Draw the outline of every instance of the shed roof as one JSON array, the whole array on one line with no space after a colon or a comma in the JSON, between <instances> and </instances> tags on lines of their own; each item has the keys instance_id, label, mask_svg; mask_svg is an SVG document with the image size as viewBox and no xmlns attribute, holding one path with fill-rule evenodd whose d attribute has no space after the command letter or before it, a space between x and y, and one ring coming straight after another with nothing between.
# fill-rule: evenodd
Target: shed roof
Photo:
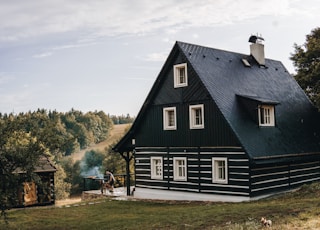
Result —
<instances>
[{"instance_id":1,"label":"shed roof","mask_svg":"<svg viewBox=\"0 0 320 230\"><path fill-rule=\"evenodd\" d=\"M237 96L250 101L254 101L259 103L261 104L276 105L280 103L279 101L275 101L272 99L262 98L256 95L237 95Z\"/></svg>"},{"instance_id":2,"label":"shed roof","mask_svg":"<svg viewBox=\"0 0 320 230\"><path fill-rule=\"evenodd\" d=\"M46 156L41 156L43 157L40 157L39 161L39 165L35 168L35 172L53 172L57 171L57 170L52 161Z\"/></svg>"},{"instance_id":3,"label":"shed roof","mask_svg":"<svg viewBox=\"0 0 320 230\"><path fill-rule=\"evenodd\" d=\"M39 160L37 166L35 168L34 172L38 173L49 172L56 172L57 170L53 163L52 162L47 156L43 155L39 158ZM16 173L24 173L26 172L20 169L16 169L15 172Z\"/></svg>"}]
</instances>

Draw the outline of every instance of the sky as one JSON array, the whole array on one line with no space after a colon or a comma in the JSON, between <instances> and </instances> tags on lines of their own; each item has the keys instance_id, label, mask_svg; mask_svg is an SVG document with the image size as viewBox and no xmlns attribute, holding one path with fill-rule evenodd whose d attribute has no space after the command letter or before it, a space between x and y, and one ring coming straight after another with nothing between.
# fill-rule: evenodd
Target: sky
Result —
<instances>
[{"instance_id":1,"label":"sky","mask_svg":"<svg viewBox=\"0 0 320 230\"><path fill-rule=\"evenodd\" d=\"M281 61L291 74L296 72L289 57L294 51L293 44L304 45L308 33L320 26L320 1L316 0L165 0L158 1L144 0L36 0L0 0L0 113L16 113L34 111L38 108L66 112L73 108L84 112L101 110L108 114L116 115L129 114L133 117L137 115L175 42L181 41L245 54L249 54L249 35L261 35L265 40L265 54L267 58Z\"/></svg>"}]
</instances>

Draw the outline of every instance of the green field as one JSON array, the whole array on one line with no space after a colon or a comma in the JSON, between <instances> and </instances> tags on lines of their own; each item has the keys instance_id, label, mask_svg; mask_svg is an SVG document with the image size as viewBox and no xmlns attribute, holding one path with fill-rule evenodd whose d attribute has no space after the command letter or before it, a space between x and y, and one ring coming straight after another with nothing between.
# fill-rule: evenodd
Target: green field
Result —
<instances>
[{"instance_id":1,"label":"green field","mask_svg":"<svg viewBox=\"0 0 320 230\"><path fill-rule=\"evenodd\" d=\"M304 186L297 191L288 193L274 197L252 202L232 203L206 202L183 202L139 200L114 200L108 198L84 202L68 206L58 207L53 206L49 207L40 207L10 210L9 213L9 224L5 224L3 220L0 221L0 229L91 229L89 230L98 229L263 229L260 223L260 218L264 216L272 220L273 224L272 229L320 229L320 184L316 183L308 186Z\"/></svg>"}]
</instances>

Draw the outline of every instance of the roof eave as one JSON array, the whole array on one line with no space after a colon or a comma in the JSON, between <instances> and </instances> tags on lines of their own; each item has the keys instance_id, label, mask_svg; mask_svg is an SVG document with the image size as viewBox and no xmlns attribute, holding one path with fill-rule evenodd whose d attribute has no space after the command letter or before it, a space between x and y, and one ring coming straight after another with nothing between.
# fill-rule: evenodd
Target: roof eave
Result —
<instances>
[{"instance_id":1,"label":"roof eave","mask_svg":"<svg viewBox=\"0 0 320 230\"><path fill-rule=\"evenodd\" d=\"M147 96L136 118L127 134L123 136L120 140L112 149L113 151L121 153L122 152L126 152L131 151L135 148L132 144L132 139L133 139L138 128L140 124L143 120L143 117L147 109L149 108L150 102L156 93L157 90L162 81L161 77L163 72L167 70L168 66L165 64L170 63L170 59L174 56L174 53L178 51L179 47L178 42L176 42L173 47L166 61L157 77L157 78Z\"/></svg>"},{"instance_id":2,"label":"roof eave","mask_svg":"<svg viewBox=\"0 0 320 230\"><path fill-rule=\"evenodd\" d=\"M252 158L252 162L254 162L254 164L261 165L259 164L277 163L292 162L290 163L297 162L301 162L302 158L303 160L310 159L315 159L320 160L320 152L308 152L304 153L286 154L280 155L266 156L254 157Z\"/></svg>"}]
</instances>

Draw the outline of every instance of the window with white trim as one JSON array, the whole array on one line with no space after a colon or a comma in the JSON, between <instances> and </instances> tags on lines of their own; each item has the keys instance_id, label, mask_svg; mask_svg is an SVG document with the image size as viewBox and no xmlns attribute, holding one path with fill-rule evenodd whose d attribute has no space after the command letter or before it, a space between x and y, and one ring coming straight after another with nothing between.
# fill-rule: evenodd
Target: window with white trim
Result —
<instances>
[{"instance_id":1,"label":"window with white trim","mask_svg":"<svg viewBox=\"0 0 320 230\"><path fill-rule=\"evenodd\" d=\"M177 129L176 120L176 107L166 107L168 108L163 108L163 129L166 130L175 130Z\"/></svg>"},{"instance_id":2,"label":"window with white trim","mask_svg":"<svg viewBox=\"0 0 320 230\"><path fill-rule=\"evenodd\" d=\"M215 183L224 183L224 184L228 183L228 169L227 158L212 158L212 182Z\"/></svg>"},{"instance_id":3,"label":"window with white trim","mask_svg":"<svg viewBox=\"0 0 320 230\"><path fill-rule=\"evenodd\" d=\"M275 126L274 106L270 105L260 105L258 109L259 125L262 126Z\"/></svg>"},{"instance_id":4,"label":"window with white trim","mask_svg":"<svg viewBox=\"0 0 320 230\"><path fill-rule=\"evenodd\" d=\"M151 169L151 179L161 179L162 181L163 177L163 162L162 157L151 157L150 159L151 163L150 161Z\"/></svg>"},{"instance_id":5,"label":"window with white trim","mask_svg":"<svg viewBox=\"0 0 320 230\"><path fill-rule=\"evenodd\" d=\"M180 64L174 65L173 69L174 73L174 88L189 86L188 85L187 67L187 63L184 63Z\"/></svg>"},{"instance_id":6,"label":"window with white trim","mask_svg":"<svg viewBox=\"0 0 320 230\"><path fill-rule=\"evenodd\" d=\"M174 180L177 181L187 181L187 158L185 157L175 157L173 158L174 176Z\"/></svg>"},{"instance_id":7,"label":"window with white trim","mask_svg":"<svg viewBox=\"0 0 320 230\"><path fill-rule=\"evenodd\" d=\"M190 128L191 129L203 129L204 127L204 105L202 104L198 105L190 105L189 110Z\"/></svg>"}]
</instances>

